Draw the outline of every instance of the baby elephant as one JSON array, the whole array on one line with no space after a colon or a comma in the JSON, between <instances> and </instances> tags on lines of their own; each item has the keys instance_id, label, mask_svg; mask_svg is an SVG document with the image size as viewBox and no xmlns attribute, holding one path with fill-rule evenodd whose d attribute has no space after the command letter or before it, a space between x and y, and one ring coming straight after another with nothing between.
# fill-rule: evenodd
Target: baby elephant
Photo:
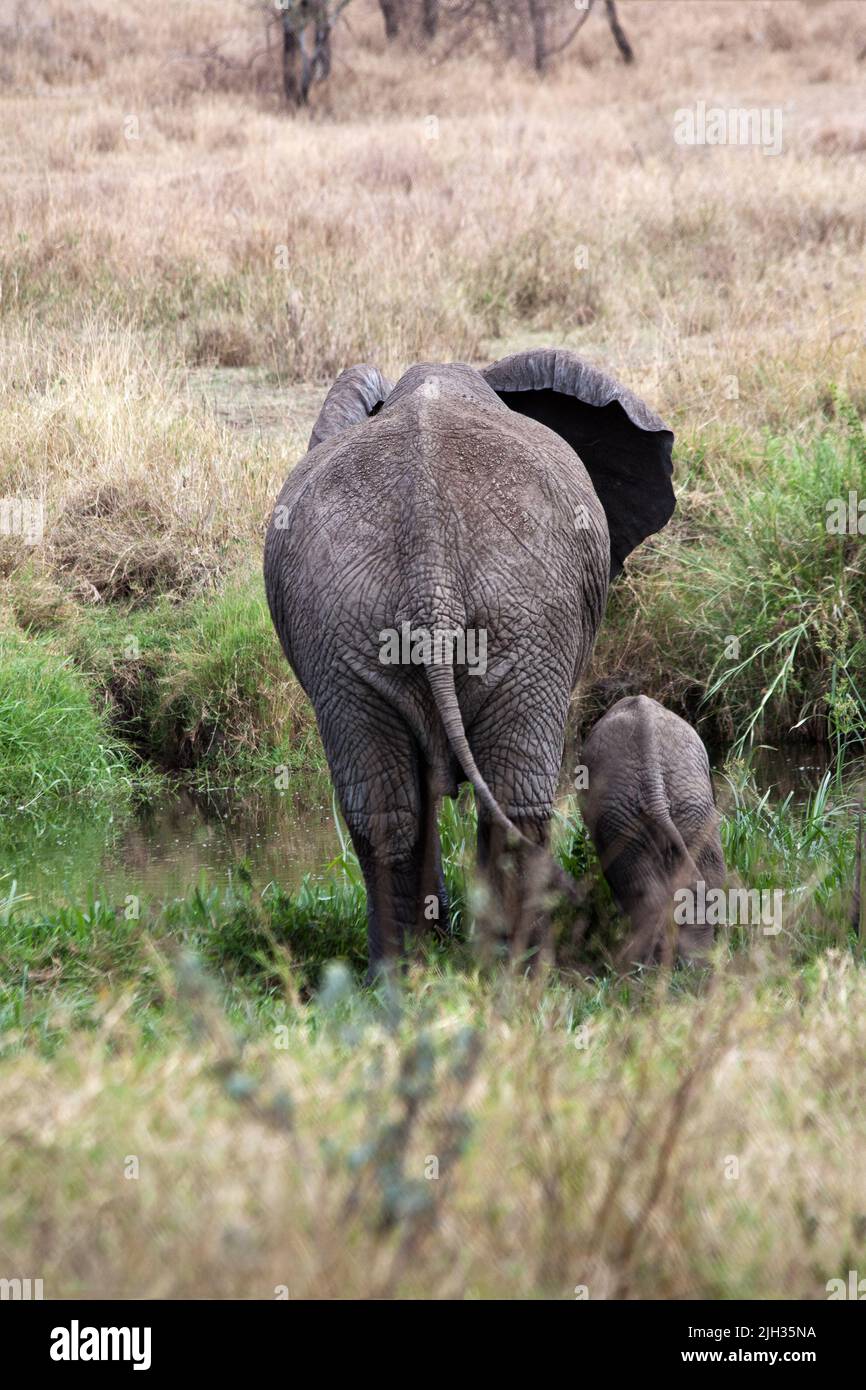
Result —
<instances>
[{"instance_id":1,"label":"baby elephant","mask_svg":"<svg viewBox=\"0 0 866 1390\"><path fill-rule=\"evenodd\" d=\"M710 889L724 888L725 869L707 753L699 736L686 722L649 697L641 695L619 700L592 729L583 749L587 785L581 796L581 811L618 907L630 919L632 934L622 956L628 961L672 960L674 941L681 957L694 961L706 956L713 944L713 927L702 922L702 905Z\"/></svg>"}]
</instances>

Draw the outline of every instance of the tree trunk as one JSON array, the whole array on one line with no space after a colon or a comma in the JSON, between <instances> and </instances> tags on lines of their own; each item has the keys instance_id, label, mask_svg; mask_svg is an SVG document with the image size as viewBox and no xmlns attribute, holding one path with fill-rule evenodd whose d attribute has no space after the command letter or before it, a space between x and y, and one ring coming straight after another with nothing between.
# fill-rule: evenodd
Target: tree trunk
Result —
<instances>
[{"instance_id":1,"label":"tree trunk","mask_svg":"<svg viewBox=\"0 0 866 1390\"><path fill-rule=\"evenodd\" d=\"M331 72L331 20L328 13L327 0L319 0L316 11L314 43L314 51L311 66L312 75L315 80L327 80Z\"/></svg>"},{"instance_id":2,"label":"tree trunk","mask_svg":"<svg viewBox=\"0 0 866 1390\"><path fill-rule=\"evenodd\" d=\"M439 0L423 0L422 7L422 21L423 31L426 37L431 39L435 38L438 30L439 10Z\"/></svg>"},{"instance_id":3,"label":"tree trunk","mask_svg":"<svg viewBox=\"0 0 866 1390\"><path fill-rule=\"evenodd\" d=\"M546 25L546 0L528 0L528 7L533 43L533 58L535 70L541 75L545 72L547 64L546 37L545 31Z\"/></svg>"},{"instance_id":4,"label":"tree trunk","mask_svg":"<svg viewBox=\"0 0 866 1390\"><path fill-rule=\"evenodd\" d=\"M292 17L287 11L283 11L282 16L283 49L282 58L283 82L284 95L288 103L296 107L300 106L304 101L302 76L303 58L299 33L295 32L292 22Z\"/></svg>"},{"instance_id":5,"label":"tree trunk","mask_svg":"<svg viewBox=\"0 0 866 1390\"><path fill-rule=\"evenodd\" d=\"M634 61L634 52L620 23L616 9L615 0L605 0L605 5L610 28L618 48L625 62L630 63Z\"/></svg>"},{"instance_id":6,"label":"tree trunk","mask_svg":"<svg viewBox=\"0 0 866 1390\"><path fill-rule=\"evenodd\" d=\"M380 6L384 19L386 36L390 41L399 35L400 16L398 0L379 0Z\"/></svg>"}]
</instances>

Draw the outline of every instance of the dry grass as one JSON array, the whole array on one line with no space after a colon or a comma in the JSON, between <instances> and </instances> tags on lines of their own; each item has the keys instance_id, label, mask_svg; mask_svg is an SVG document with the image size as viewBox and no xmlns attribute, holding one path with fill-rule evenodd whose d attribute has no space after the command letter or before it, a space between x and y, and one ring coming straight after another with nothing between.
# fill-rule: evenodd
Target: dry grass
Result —
<instances>
[{"instance_id":1,"label":"dry grass","mask_svg":"<svg viewBox=\"0 0 866 1390\"><path fill-rule=\"evenodd\" d=\"M149 359L131 328L90 318L75 333L57 334L31 320L2 347L4 387L0 401L0 495L42 499L45 507L45 547L17 545L17 562L54 571L80 602L130 598L137 602L163 590L181 596L199 587L215 584L259 536L276 488L300 450L300 436L290 428L264 452L258 440L227 428L192 399L178 378L155 356Z\"/></svg>"},{"instance_id":2,"label":"dry grass","mask_svg":"<svg viewBox=\"0 0 866 1390\"><path fill-rule=\"evenodd\" d=\"M863 1262L862 1088L858 1080L866 1011L862 968L831 954L796 994L755 978L719 978L704 997L607 1010L576 1025L581 999L567 991L483 990L471 981L415 980L422 997L395 1029L375 1007L342 994L334 976L317 1011L290 1004L270 1035L241 1055L197 975L181 975L180 1000L191 1013L200 1042L142 1058L122 1005L107 1006L100 1039L77 1043L52 1063L24 1056L0 1078L5 1131L0 1267L44 1278L46 1297L263 1297L396 1297L750 1297L827 1298L826 1282Z\"/></svg>"},{"instance_id":3,"label":"dry grass","mask_svg":"<svg viewBox=\"0 0 866 1390\"><path fill-rule=\"evenodd\" d=\"M690 436L718 439L815 424L833 381L862 403L864 206L859 187L866 116L862 93L863 12L857 4L626 4L623 12L641 61L631 70L618 63L603 23L587 25L585 39L542 84L522 69L470 53L438 68L424 53L385 53L375 5L359 0L339 41L337 75L309 114L290 118L273 97L270 69L260 79L190 56L212 43L237 56L259 44L258 21L244 4L149 8L147 18L94 1L83 7L49 4L39 22L17 5L18 25L2 29L6 155L0 174L0 492L47 498L51 562L83 599L186 590L223 572L235 541L256 538L282 475L302 449L307 416L293 420L262 449L202 413L191 387L198 367L258 366L276 383L327 381L348 362L369 358L394 375L416 359L484 360L517 346L561 342L609 364ZM752 149L682 148L673 141L673 112L696 100L782 106L785 150L776 158ZM438 139L425 138L430 113L439 115Z\"/></svg>"},{"instance_id":4,"label":"dry grass","mask_svg":"<svg viewBox=\"0 0 866 1390\"><path fill-rule=\"evenodd\" d=\"M291 119L273 102L185 86L177 54L223 35L230 7L210 5L182 17L160 7L119 57L114 22L92 20L88 81L49 90L7 95L4 114L13 151L3 172L4 310L14 324L34 316L78 333L83 317L112 310L139 332L158 332L161 350L185 362L262 363L290 380L328 379L348 361L371 356L393 372L418 357L477 358L514 333L569 342L616 364L637 383L648 378L663 407L696 424L725 413L724 377L740 377L738 416L771 423L814 406L815 366L843 379L862 341L863 286L858 272L865 222L856 176L866 116L855 53L864 21L857 5L764 7L675 3L625 11L642 62L626 71L609 54L588 70L583 47L544 85L509 67L491 89L481 57L433 69L420 54L383 54L363 5L342 47L352 70L341 69L313 115ZM785 153L771 159L754 150L681 148L673 142L673 111L696 100L783 106ZM425 139L425 114L439 116L439 138ZM587 247L588 268L575 270L575 249ZM234 29L255 23L238 5ZM821 61L833 64L834 77L816 78ZM399 108L386 100L399 82Z\"/></svg>"}]
</instances>

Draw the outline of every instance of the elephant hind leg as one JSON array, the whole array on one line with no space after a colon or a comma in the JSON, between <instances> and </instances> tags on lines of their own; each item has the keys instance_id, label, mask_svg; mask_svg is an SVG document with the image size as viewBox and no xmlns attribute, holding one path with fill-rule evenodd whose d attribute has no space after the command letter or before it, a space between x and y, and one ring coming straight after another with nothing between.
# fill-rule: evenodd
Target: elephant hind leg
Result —
<instances>
[{"instance_id":1,"label":"elephant hind leg","mask_svg":"<svg viewBox=\"0 0 866 1390\"><path fill-rule=\"evenodd\" d=\"M489 890L489 924L493 941L506 945L513 962L528 959L533 968L550 953L550 898L556 872L548 850L549 832L561 760L569 688L567 676L559 668L559 650L554 643L542 650L534 638L514 649L515 668L533 672L533 685L518 689L508 680L487 698L480 713L467 729L467 737L478 767L499 807L529 843L507 844L508 835L479 808L478 860Z\"/></svg>"},{"instance_id":2,"label":"elephant hind leg","mask_svg":"<svg viewBox=\"0 0 866 1390\"><path fill-rule=\"evenodd\" d=\"M549 843L549 820L543 817L515 818L513 823L529 843L507 844L507 833L480 808L478 826L478 864L487 886L488 898L479 926L482 948L487 955L505 949L513 962L528 962L533 969L537 967L549 949L549 914L546 900L550 877Z\"/></svg>"},{"instance_id":3,"label":"elephant hind leg","mask_svg":"<svg viewBox=\"0 0 866 1390\"><path fill-rule=\"evenodd\" d=\"M404 954L407 936L415 927L417 920L417 905L421 882L420 859L415 848L405 857L396 857L380 845L349 827L364 877L367 894L368 953L369 958L368 979L372 980L384 970L397 963Z\"/></svg>"},{"instance_id":4,"label":"elephant hind leg","mask_svg":"<svg viewBox=\"0 0 866 1390\"><path fill-rule=\"evenodd\" d=\"M413 934L422 938L432 931L443 935L447 932L450 918L450 903L444 877L439 830L439 813L441 802L433 788L430 770L419 751L418 760L419 821L418 841L420 864L420 879L417 908Z\"/></svg>"},{"instance_id":5,"label":"elephant hind leg","mask_svg":"<svg viewBox=\"0 0 866 1390\"><path fill-rule=\"evenodd\" d=\"M437 807L430 791L426 765L408 728L384 701L370 702L368 693L363 706L341 704L339 722L320 717L320 728L340 807L358 857L367 892L369 978L396 963L404 953L408 937L430 923L425 914L439 900Z\"/></svg>"}]
</instances>

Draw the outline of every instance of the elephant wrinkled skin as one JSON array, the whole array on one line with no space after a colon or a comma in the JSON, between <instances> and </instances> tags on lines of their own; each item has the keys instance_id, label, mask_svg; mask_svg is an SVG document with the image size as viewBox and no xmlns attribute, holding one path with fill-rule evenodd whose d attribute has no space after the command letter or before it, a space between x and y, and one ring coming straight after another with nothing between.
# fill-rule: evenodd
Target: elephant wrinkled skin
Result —
<instances>
[{"instance_id":1,"label":"elephant wrinkled skin","mask_svg":"<svg viewBox=\"0 0 866 1390\"><path fill-rule=\"evenodd\" d=\"M412 366L393 388L374 367L356 366L341 374L327 396L304 458L293 470L280 493L266 536L265 577L270 610L286 655L313 705L340 806L359 858L367 887L370 970L400 955L408 935L447 913L437 833L438 803L464 780L473 782L479 811L479 857L503 914L519 910L546 842L561 759L570 694L588 660L606 601L608 582L633 546L666 523L675 505L670 480L672 435L640 400L571 353L551 350L516 355L482 372L461 364ZM382 664L385 633L447 634L445 660ZM483 634L486 662L474 665L451 649L452 635Z\"/></svg>"},{"instance_id":2,"label":"elephant wrinkled skin","mask_svg":"<svg viewBox=\"0 0 866 1390\"><path fill-rule=\"evenodd\" d=\"M582 759L587 772L587 787L581 794L581 811L618 907L630 919L632 934L622 954L630 963L672 958L676 923L675 894L686 890L698 904L709 890L724 888L725 868L707 752L698 734L681 718L643 694L618 701L593 728L584 745ZM683 922L676 935L676 949L684 959L700 962L713 946L713 927L697 920Z\"/></svg>"}]
</instances>

